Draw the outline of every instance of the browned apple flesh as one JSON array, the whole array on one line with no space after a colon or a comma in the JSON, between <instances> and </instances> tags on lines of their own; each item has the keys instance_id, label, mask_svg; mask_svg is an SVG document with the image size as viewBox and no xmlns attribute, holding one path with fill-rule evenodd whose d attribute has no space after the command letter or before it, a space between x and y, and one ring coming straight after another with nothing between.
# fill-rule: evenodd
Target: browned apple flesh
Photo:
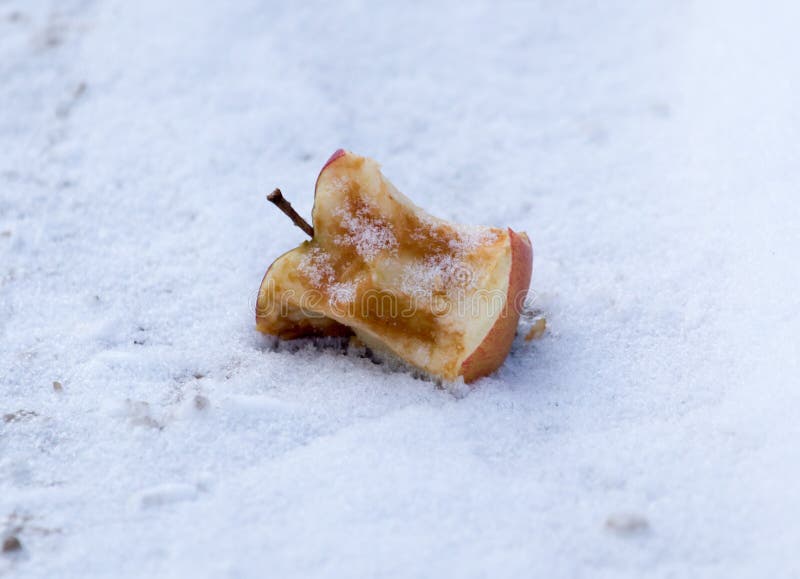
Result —
<instances>
[{"instance_id":1,"label":"browned apple flesh","mask_svg":"<svg viewBox=\"0 0 800 579\"><path fill-rule=\"evenodd\" d=\"M487 227L458 226L425 214L383 177L376 162L348 153L329 162L318 178L313 214L314 238L277 259L265 276L259 297L257 321L259 330L287 338L331 332L341 336L348 327L370 347L387 350L431 374L454 380L460 374L464 361L480 345L499 318L517 315L507 297L512 266L511 230Z\"/></svg>"}]
</instances>

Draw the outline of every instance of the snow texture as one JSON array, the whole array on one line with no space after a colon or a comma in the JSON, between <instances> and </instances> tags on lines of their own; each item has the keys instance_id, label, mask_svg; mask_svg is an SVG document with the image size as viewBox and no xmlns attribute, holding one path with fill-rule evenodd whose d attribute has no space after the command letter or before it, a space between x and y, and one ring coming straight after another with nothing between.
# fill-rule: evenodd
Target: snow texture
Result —
<instances>
[{"instance_id":1,"label":"snow texture","mask_svg":"<svg viewBox=\"0 0 800 579\"><path fill-rule=\"evenodd\" d=\"M799 419L800 243L800 43L797 2L581 2L341 2L0 0L0 463L0 531L9 551L0 553L0 575L11 577L800 577ZM520 337L504 367L472 388L443 388L326 342L284 346L254 331L253 307L260 280L270 261L302 241L302 234L263 199L279 185L302 215L310 215L314 180L325 159L340 146L377 159L390 179L419 206L450 221L528 230L536 252L532 296L547 320L547 333L528 343Z\"/></svg>"}]
</instances>

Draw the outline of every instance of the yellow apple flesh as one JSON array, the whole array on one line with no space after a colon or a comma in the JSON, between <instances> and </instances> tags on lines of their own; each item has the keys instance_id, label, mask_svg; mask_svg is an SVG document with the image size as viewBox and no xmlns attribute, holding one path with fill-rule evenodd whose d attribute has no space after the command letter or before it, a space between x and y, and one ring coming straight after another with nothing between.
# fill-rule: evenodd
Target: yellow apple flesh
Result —
<instances>
[{"instance_id":1,"label":"yellow apple flesh","mask_svg":"<svg viewBox=\"0 0 800 579\"><path fill-rule=\"evenodd\" d=\"M312 217L315 236L277 259L267 271L260 288L256 313L257 327L262 332L288 339L312 335L346 335L352 332L372 349L390 352L431 375L450 381L462 377L468 383L497 369L509 353L532 272L532 250L527 235L507 229L455 225L427 214L405 197L381 173L377 162L339 149L325 165L317 179Z\"/></svg>"}]
</instances>

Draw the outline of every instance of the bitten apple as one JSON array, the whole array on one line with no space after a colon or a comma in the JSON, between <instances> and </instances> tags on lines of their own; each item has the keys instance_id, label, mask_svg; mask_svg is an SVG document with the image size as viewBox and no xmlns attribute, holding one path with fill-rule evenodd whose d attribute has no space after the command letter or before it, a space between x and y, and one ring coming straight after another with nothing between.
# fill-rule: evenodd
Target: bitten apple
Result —
<instances>
[{"instance_id":1,"label":"bitten apple","mask_svg":"<svg viewBox=\"0 0 800 579\"><path fill-rule=\"evenodd\" d=\"M526 234L500 228L456 225L431 216L411 202L384 177L375 161L339 149L330 157L317 178L312 216L313 228L304 224L312 238L279 257L268 269L259 292L256 315L257 328L265 333L288 339L312 335L346 335L352 332L372 349L389 352L433 376L455 381L460 375L466 383L491 373L503 363L511 348L532 272L532 247Z\"/></svg>"}]
</instances>

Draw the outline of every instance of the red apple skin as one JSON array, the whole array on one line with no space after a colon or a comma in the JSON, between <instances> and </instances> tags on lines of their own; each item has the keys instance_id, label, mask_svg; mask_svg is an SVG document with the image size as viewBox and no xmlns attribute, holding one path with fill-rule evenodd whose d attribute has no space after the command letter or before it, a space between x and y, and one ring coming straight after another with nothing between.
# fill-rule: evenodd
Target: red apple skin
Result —
<instances>
[{"instance_id":1,"label":"red apple skin","mask_svg":"<svg viewBox=\"0 0 800 579\"><path fill-rule=\"evenodd\" d=\"M339 148L332 154L321 169L317 179L317 184L322 174L328 166L341 157L345 156L347 152L343 149ZM316 184L315 189L316 191Z\"/></svg>"},{"instance_id":2,"label":"red apple skin","mask_svg":"<svg viewBox=\"0 0 800 579\"><path fill-rule=\"evenodd\" d=\"M463 376L464 381L468 383L492 373L502 365L508 354L514 339L522 307L529 288L532 273L533 253L529 237L524 233L518 234L509 228L512 256L511 270L509 274L509 282L506 309L496 321L482 342L462 364L459 374Z\"/></svg>"}]
</instances>

